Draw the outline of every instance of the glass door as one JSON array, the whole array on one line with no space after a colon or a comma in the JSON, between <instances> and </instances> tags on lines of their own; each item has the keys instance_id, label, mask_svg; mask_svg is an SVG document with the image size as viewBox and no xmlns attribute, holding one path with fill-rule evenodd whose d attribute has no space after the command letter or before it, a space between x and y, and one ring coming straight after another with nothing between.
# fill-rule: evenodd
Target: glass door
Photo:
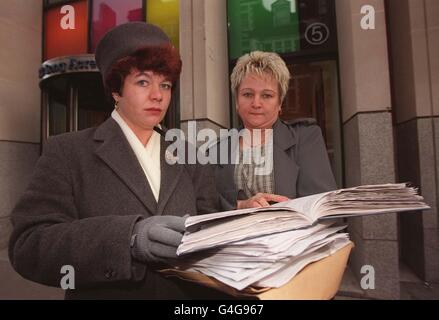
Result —
<instances>
[{"instance_id":1,"label":"glass door","mask_svg":"<svg viewBox=\"0 0 439 320\"><path fill-rule=\"evenodd\" d=\"M49 136L85 129L91 127L97 126L106 120L110 115L113 107L106 97L103 88L100 73L78 73L76 74L67 74L54 77L43 81L41 86L43 90L43 107L42 140L44 144Z\"/></svg>"},{"instance_id":2,"label":"glass door","mask_svg":"<svg viewBox=\"0 0 439 320\"><path fill-rule=\"evenodd\" d=\"M42 81L43 98L42 119L42 136L43 146L49 136L75 131L97 126L104 122L111 114L115 106L106 95L102 84L101 75L97 72L67 74L56 76ZM179 124L179 87L177 83L172 95L172 99L165 118L161 123L167 128L176 128Z\"/></svg>"},{"instance_id":3,"label":"glass door","mask_svg":"<svg viewBox=\"0 0 439 320\"><path fill-rule=\"evenodd\" d=\"M329 158L331 163L334 175L339 186L343 186L342 173L342 147L339 99L337 64L335 60L326 60L322 61L287 64L292 76L288 92L282 108L281 118L286 121L301 118L315 118L321 129L325 140Z\"/></svg>"},{"instance_id":4,"label":"glass door","mask_svg":"<svg viewBox=\"0 0 439 320\"><path fill-rule=\"evenodd\" d=\"M97 126L104 122L111 114L114 107L105 96L103 87L100 80L100 74L88 75L87 81L78 77L72 80L72 84L77 91L77 111L76 130L82 130L91 127Z\"/></svg>"}]
</instances>

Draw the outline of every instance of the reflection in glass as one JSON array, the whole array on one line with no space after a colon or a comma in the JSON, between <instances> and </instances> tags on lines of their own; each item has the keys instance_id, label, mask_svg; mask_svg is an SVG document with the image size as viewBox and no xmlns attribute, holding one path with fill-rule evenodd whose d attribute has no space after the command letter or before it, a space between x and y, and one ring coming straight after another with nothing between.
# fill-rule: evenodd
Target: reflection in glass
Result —
<instances>
[{"instance_id":1,"label":"reflection in glass","mask_svg":"<svg viewBox=\"0 0 439 320\"><path fill-rule=\"evenodd\" d=\"M229 0L227 4L229 36L229 51L230 59L235 59L246 53L256 50L273 51L282 54L301 53L309 52L314 54L319 53L333 53L337 51L337 45L335 15L335 0Z\"/></svg>"},{"instance_id":2,"label":"reflection in glass","mask_svg":"<svg viewBox=\"0 0 439 320\"><path fill-rule=\"evenodd\" d=\"M291 120L301 118L315 118L322 131L322 133L325 139L329 157L336 180L338 185L342 186L342 153L340 125L340 111L339 107L337 67L335 61L322 61L289 65L287 65L292 75L289 88L282 110L281 118L284 120Z\"/></svg>"},{"instance_id":3,"label":"reflection in glass","mask_svg":"<svg viewBox=\"0 0 439 320\"><path fill-rule=\"evenodd\" d=\"M301 50L314 50L332 52L337 51L336 23L335 14L335 0L299 0L298 10L300 19L300 29L301 39L300 44Z\"/></svg>"},{"instance_id":4,"label":"reflection in glass","mask_svg":"<svg viewBox=\"0 0 439 320\"><path fill-rule=\"evenodd\" d=\"M161 27L171 40L174 45L178 50L179 46L179 0L148 0L146 10L146 21Z\"/></svg>"},{"instance_id":5,"label":"reflection in glass","mask_svg":"<svg viewBox=\"0 0 439 320\"><path fill-rule=\"evenodd\" d=\"M299 18L297 4L297 0L234 0L228 2L229 36L230 43L229 48L229 54L231 59L237 58L243 54L254 50L273 51L280 53L292 52L300 50Z\"/></svg>"},{"instance_id":6,"label":"reflection in glass","mask_svg":"<svg viewBox=\"0 0 439 320\"><path fill-rule=\"evenodd\" d=\"M92 22L91 47L92 52L95 52L97 43L108 30L116 26L127 22L136 21L142 21L144 16L142 8L143 2L142 0L126 0L122 1L118 0L93 0Z\"/></svg>"},{"instance_id":7,"label":"reflection in glass","mask_svg":"<svg viewBox=\"0 0 439 320\"><path fill-rule=\"evenodd\" d=\"M87 78L76 82L76 84L78 95L78 118L77 129L80 130L97 126L104 122L110 115L113 108L107 100L106 100L102 84L99 74L90 74Z\"/></svg>"}]
</instances>

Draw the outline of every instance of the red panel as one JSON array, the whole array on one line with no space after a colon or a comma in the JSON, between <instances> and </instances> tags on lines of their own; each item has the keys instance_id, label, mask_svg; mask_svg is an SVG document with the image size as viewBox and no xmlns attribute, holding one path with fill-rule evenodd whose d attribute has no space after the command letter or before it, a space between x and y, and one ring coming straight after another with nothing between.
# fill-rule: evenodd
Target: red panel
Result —
<instances>
[{"instance_id":1,"label":"red panel","mask_svg":"<svg viewBox=\"0 0 439 320\"><path fill-rule=\"evenodd\" d=\"M93 0L92 35L91 51L94 52L98 42L108 30L116 26L127 22L143 20L143 0Z\"/></svg>"},{"instance_id":2,"label":"red panel","mask_svg":"<svg viewBox=\"0 0 439 320\"><path fill-rule=\"evenodd\" d=\"M45 60L61 56L87 53L87 41L88 1L84 0L83 1L73 2L67 5L74 7L74 29L63 29L61 24L62 20L68 13L61 13L62 6L52 8L45 12Z\"/></svg>"}]
</instances>

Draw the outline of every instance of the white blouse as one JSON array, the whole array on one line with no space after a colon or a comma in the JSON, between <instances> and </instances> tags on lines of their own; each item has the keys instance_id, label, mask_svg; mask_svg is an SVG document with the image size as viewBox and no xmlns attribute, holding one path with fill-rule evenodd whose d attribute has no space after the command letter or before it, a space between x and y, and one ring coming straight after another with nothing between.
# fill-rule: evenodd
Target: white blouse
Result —
<instances>
[{"instance_id":1,"label":"white blouse","mask_svg":"<svg viewBox=\"0 0 439 320\"><path fill-rule=\"evenodd\" d=\"M116 110L113 110L111 116L119 125L133 150L141 166L148 181L156 201L158 201L160 190L161 175L160 160L160 134L155 131L154 130L146 146L143 145L131 129Z\"/></svg>"}]
</instances>

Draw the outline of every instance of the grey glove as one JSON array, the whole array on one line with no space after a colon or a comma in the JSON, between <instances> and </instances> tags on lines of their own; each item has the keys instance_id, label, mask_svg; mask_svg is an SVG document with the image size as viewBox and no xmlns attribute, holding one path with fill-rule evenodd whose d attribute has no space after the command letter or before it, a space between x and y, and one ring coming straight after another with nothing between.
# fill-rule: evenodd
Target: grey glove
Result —
<instances>
[{"instance_id":1,"label":"grey glove","mask_svg":"<svg viewBox=\"0 0 439 320\"><path fill-rule=\"evenodd\" d=\"M133 245L132 252L133 257L138 260L144 262L164 262L168 259L177 258L176 252L177 248L181 242L185 228L185 221L187 217L171 216L168 215L164 216L153 216L142 220L136 223L134 227L133 235L135 238Z\"/></svg>"}]
</instances>

